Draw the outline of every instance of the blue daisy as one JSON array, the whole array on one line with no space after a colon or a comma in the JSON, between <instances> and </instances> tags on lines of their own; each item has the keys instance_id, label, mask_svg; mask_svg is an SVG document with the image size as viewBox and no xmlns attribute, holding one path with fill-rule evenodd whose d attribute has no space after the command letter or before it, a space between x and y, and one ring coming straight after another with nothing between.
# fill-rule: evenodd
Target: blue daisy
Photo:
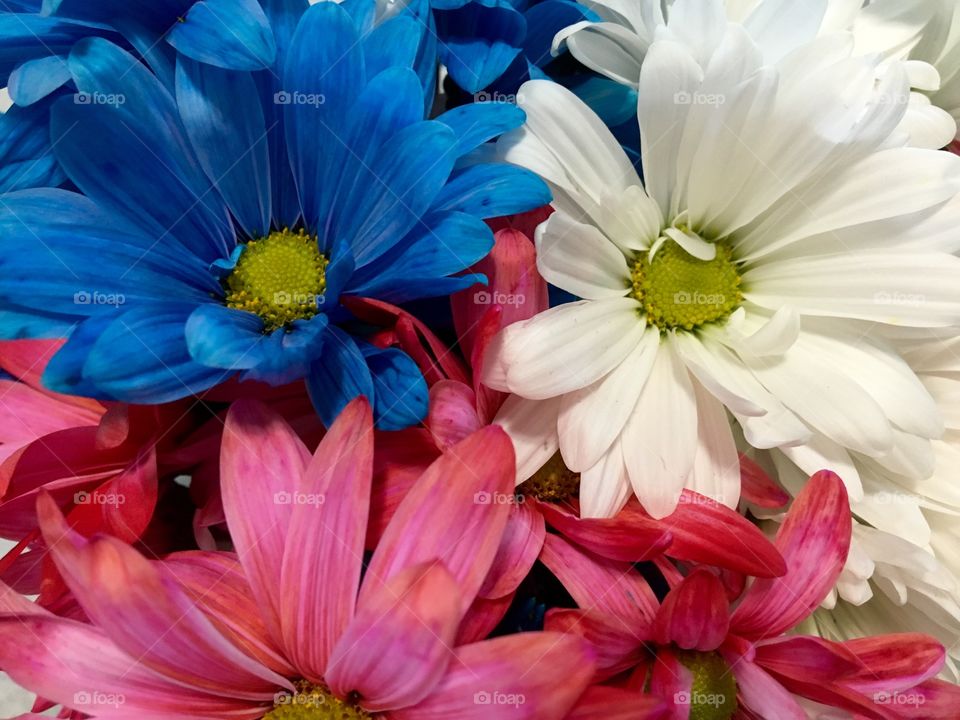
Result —
<instances>
[{"instance_id":1,"label":"blue daisy","mask_svg":"<svg viewBox=\"0 0 960 720\"><path fill-rule=\"evenodd\" d=\"M421 420L427 409L426 385L412 360L400 351L364 343L364 330L340 301L345 296L371 297L395 303L452 293L483 279L460 273L489 252L493 235L481 218L528 210L550 200L541 180L519 168L482 161L481 145L523 122L523 112L509 104L473 104L425 121L423 87L414 69L421 35L417 22L404 16L374 26L374 0L314 4L290 1L275 3L268 13L278 47L277 68L257 73L227 70L180 55L177 62L174 94L136 58L103 38L85 38L76 44L67 59L73 82L91 101L61 98L50 111L56 158L79 193L53 188L23 190L0 197L0 334L5 337L70 337L48 367L43 381L56 391L138 403L158 403L200 392L235 376L279 385L304 377L320 418L328 425L349 400L362 393L372 399L379 428L396 430Z\"/></svg>"}]
</instances>

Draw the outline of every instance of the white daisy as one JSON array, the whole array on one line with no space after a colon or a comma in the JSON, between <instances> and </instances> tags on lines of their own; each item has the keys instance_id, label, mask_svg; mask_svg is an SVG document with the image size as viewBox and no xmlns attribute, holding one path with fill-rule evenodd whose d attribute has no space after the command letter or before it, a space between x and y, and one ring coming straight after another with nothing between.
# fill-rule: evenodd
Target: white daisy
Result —
<instances>
[{"instance_id":1,"label":"white daisy","mask_svg":"<svg viewBox=\"0 0 960 720\"><path fill-rule=\"evenodd\" d=\"M955 0L927 0L927 4L936 7L937 13L926 27L921 43L911 50L910 58L932 64L936 69L940 77L939 87L929 88L926 101L949 113L955 121L960 122L960 7ZM956 137L960 141L960 131Z\"/></svg>"},{"instance_id":2,"label":"white daisy","mask_svg":"<svg viewBox=\"0 0 960 720\"><path fill-rule=\"evenodd\" d=\"M662 27L647 52L639 80L639 120L644 183L608 129L578 98L555 83L531 81L518 94L528 122L499 146L508 160L537 172L552 185L557 211L537 232L538 266L546 280L582 298L507 328L492 345L484 376L488 385L527 398L506 408L499 419L509 428L526 427L515 439L520 457L544 459L557 443L568 468L582 474L581 506L587 517L615 514L632 490L657 518L670 514L685 486L736 507L739 495L739 465L727 413L735 419L754 448L788 447L800 454L840 449L873 459L895 455L910 463L944 430L935 403L909 366L888 343L871 335L875 323L921 327L950 327L960 323L960 260L950 255L958 246L960 159L948 153L890 146L905 107L885 100L907 89L906 75L894 65L875 86L877 59L856 58L844 37L823 38L795 50L771 67L743 27L705 19L684 25L682 35Z\"/></svg>"},{"instance_id":3,"label":"white daisy","mask_svg":"<svg viewBox=\"0 0 960 720\"><path fill-rule=\"evenodd\" d=\"M740 23L757 44L766 63L774 63L815 38L843 33L854 46L853 55L883 58L881 70L889 63L899 63L916 92L906 92L890 101L909 105L898 130L909 135L911 145L935 149L948 145L956 132L956 122L937 100L935 105L925 93L936 93L946 101L948 94L958 92L954 86L941 88L937 70L924 60L937 61L946 73L960 71L960 48L944 49L946 38L929 45L943 23L941 3L954 4L954 0L876 0L864 6L863 0L716 0L584 0L601 18L601 22L582 21L559 32L554 41L555 54L565 48L584 65L616 81L636 88L643 60L659 28L667 24L684 40L693 37L699 24L714 29L713 33L700 36L709 44L696 49L702 53L712 52L712 43L728 21ZM908 54L920 44L928 48L931 56L908 60Z\"/></svg>"}]
</instances>

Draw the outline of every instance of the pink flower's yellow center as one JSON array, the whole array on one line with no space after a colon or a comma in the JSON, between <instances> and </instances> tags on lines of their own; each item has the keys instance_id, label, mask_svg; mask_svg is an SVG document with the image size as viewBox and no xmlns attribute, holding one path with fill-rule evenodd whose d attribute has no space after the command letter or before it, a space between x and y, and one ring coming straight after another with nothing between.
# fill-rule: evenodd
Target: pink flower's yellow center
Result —
<instances>
[{"instance_id":1,"label":"pink flower's yellow center","mask_svg":"<svg viewBox=\"0 0 960 720\"><path fill-rule=\"evenodd\" d=\"M648 323L663 330L681 329L692 330L705 324L725 319L742 303L741 281L736 264L732 258L730 249L725 243L716 243L716 257L709 261L700 260L687 253L681 246L672 240L668 240L655 252L652 262L646 252L639 255L634 262L631 273L631 296L641 303Z\"/></svg>"},{"instance_id":2,"label":"pink flower's yellow center","mask_svg":"<svg viewBox=\"0 0 960 720\"><path fill-rule=\"evenodd\" d=\"M287 326L297 320L309 319L315 315L326 290L326 271L328 260L319 250L316 239L301 230L297 234L285 228L261 239L249 242L244 249L234 269L224 282L227 306L256 314L264 321L264 329L268 332Z\"/></svg>"},{"instance_id":3,"label":"pink flower's yellow center","mask_svg":"<svg viewBox=\"0 0 960 720\"><path fill-rule=\"evenodd\" d=\"M303 679L294 683L296 690L295 694L283 691L276 694L274 708L264 716L264 720L370 720L373 716L355 705L347 703L331 694L326 688L311 684Z\"/></svg>"},{"instance_id":4,"label":"pink flower's yellow center","mask_svg":"<svg viewBox=\"0 0 960 720\"><path fill-rule=\"evenodd\" d=\"M567 468L562 459L561 455L558 451L535 475L520 485L518 490L521 494L531 496L544 501L561 501L566 500L578 494L580 483L580 474L575 473Z\"/></svg>"},{"instance_id":5,"label":"pink flower's yellow center","mask_svg":"<svg viewBox=\"0 0 960 720\"><path fill-rule=\"evenodd\" d=\"M689 720L730 720L737 709L737 686L730 667L717 652L680 651L677 656L679 660L692 674L692 686L688 695L679 692L674 704L684 704L690 707Z\"/></svg>"}]
</instances>

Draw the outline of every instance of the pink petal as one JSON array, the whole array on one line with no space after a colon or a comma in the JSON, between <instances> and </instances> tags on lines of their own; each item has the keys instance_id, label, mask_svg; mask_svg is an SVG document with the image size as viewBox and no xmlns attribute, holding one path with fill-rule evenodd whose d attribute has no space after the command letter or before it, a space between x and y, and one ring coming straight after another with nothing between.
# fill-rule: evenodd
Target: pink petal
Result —
<instances>
[{"instance_id":1,"label":"pink petal","mask_svg":"<svg viewBox=\"0 0 960 720\"><path fill-rule=\"evenodd\" d=\"M11 615L15 614L21 616L32 615L47 616L51 615L48 611L39 605L31 601L5 584L0 581L0 615Z\"/></svg>"},{"instance_id":2,"label":"pink petal","mask_svg":"<svg viewBox=\"0 0 960 720\"><path fill-rule=\"evenodd\" d=\"M670 650L662 649L657 653L650 676L650 691L655 695L664 699L672 709L671 720L688 720L690 712L690 696L693 678L691 673L677 658Z\"/></svg>"},{"instance_id":3,"label":"pink petal","mask_svg":"<svg viewBox=\"0 0 960 720\"><path fill-rule=\"evenodd\" d=\"M587 642L593 650L598 671L597 679L605 680L635 666L643 660L647 653L644 642L650 639L648 634L637 632L635 628L625 627L616 617L575 609L551 609L546 616L544 628L549 631L579 636Z\"/></svg>"},{"instance_id":4,"label":"pink petal","mask_svg":"<svg viewBox=\"0 0 960 720\"><path fill-rule=\"evenodd\" d=\"M66 401L56 395L32 388L20 382L8 380L0 380L0 395L3 401L0 405L0 442L32 441L56 431L73 427L96 426L103 412L102 406L94 403L95 407L81 406Z\"/></svg>"},{"instance_id":5,"label":"pink petal","mask_svg":"<svg viewBox=\"0 0 960 720\"><path fill-rule=\"evenodd\" d=\"M293 515L292 499L310 459L310 454L299 438L279 415L257 401L239 400L231 406L226 418L221 449L221 491L224 510L233 543L244 567L252 591L269 630L279 642L282 636L280 619L282 596L281 572L287 535Z\"/></svg>"},{"instance_id":6,"label":"pink petal","mask_svg":"<svg viewBox=\"0 0 960 720\"><path fill-rule=\"evenodd\" d=\"M743 499L762 508L777 509L786 506L790 499L790 495L772 480L762 468L752 459L744 454L739 454L740 464L741 494Z\"/></svg>"},{"instance_id":7,"label":"pink petal","mask_svg":"<svg viewBox=\"0 0 960 720\"><path fill-rule=\"evenodd\" d=\"M657 642L664 645L672 643L685 650L714 651L721 645L727 634L730 620L728 603L722 585L716 575L703 567L695 570L676 587L668 593L659 610L654 625L654 636Z\"/></svg>"},{"instance_id":8,"label":"pink petal","mask_svg":"<svg viewBox=\"0 0 960 720\"><path fill-rule=\"evenodd\" d=\"M596 720L600 718L607 720L670 720L673 713L669 706L660 698L614 687L594 686L587 689L565 720Z\"/></svg>"},{"instance_id":9,"label":"pink petal","mask_svg":"<svg viewBox=\"0 0 960 720\"><path fill-rule=\"evenodd\" d=\"M552 633L524 633L459 647L440 686L416 707L389 713L390 720L552 720L564 717L584 691L595 669L585 645L578 638Z\"/></svg>"},{"instance_id":10,"label":"pink petal","mask_svg":"<svg viewBox=\"0 0 960 720\"><path fill-rule=\"evenodd\" d=\"M480 591L480 596L486 598L497 598L514 592L532 568L540 553L546 532L543 518L528 502L518 502L509 516L495 559Z\"/></svg>"},{"instance_id":11,"label":"pink petal","mask_svg":"<svg viewBox=\"0 0 960 720\"><path fill-rule=\"evenodd\" d=\"M772 637L792 628L816 608L835 584L845 562L850 547L852 523L846 490L839 477L828 471L821 471L812 477L793 503L786 520L779 530L775 544L787 562L787 574L777 579L758 579L747 591L732 617L731 631L748 638Z\"/></svg>"},{"instance_id":12,"label":"pink petal","mask_svg":"<svg viewBox=\"0 0 960 720\"><path fill-rule=\"evenodd\" d=\"M37 506L44 538L63 578L91 621L108 632L112 641L139 663L188 686L231 697L261 700L271 697L277 686L286 684L284 679L240 651L220 634L161 565L147 560L129 546L110 536L99 536L89 542L70 529L52 500L42 495Z\"/></svg>"},{"instance_id":13,"label":"pink petal","mask_svg":"<svg viewBox=\"0 0 960 720\"><path fill-rule=\"evenodd\" d=\"M183 687L155 673L121 650L95 627L62 618L24 617L1 617L0 622L0 664L16 683L57 704L99 717L121 718L166 716L170 718L205 716L215 718L260 718L268 705L235 698L219 697Z\"/></svg>"},{"instance_id":14,"label":"pink petal","mask_svg":"<svg viewBox=\"0 0 960 720\"><path fill-rule=\"evenodd\" d=\"M514 599L513 593L494 599L486 599L480 596L476 598L459 625L455 645L459 646L476 642L486 639L503 619L510 608Z\"/></svg>"},{"instance_id":15,"label":"pink petal","mask_svg":"<svg viewBox=\"0 0 960 720\"><path fill-rule=\"evenodd\" d=\"M662 554L672 543L672 535L668 527L644 514L623 512L611 519L583 519L578 516L577 505L573 504L574 512L570 512L558 504L533 501L536 507L550 525L572 541L598 555L615 561L636 562L649 560Z\"/></svg>"},{"instance_id":16,"label":"pink petal","mask_svg":"<svg viewBox=\"0 0 960 720\"><path fill-rule=\"evenodd\" d=\"M476 398L473 389L462 383L450 380L442 380L431 387L427 424L439 448L445 450L459 442L483 425L477 415Z\"/></svg>"},{"instance_id":17,"label":"pink petal","mask_svg":"<svg viewBox=\"0 0 960 720\"><path fill-rule=\"evenodd\" d=\"M372 558L361 588L360 601L364 602L372 594L383 592L383 585L398 572L415 564L437 560L443 563L458 581L461 589L462 611L466 612L482 585L498 550L502 534L512 507L515 465L512 446L506 434L499 427L489 426L475 433L449 450L431 465L406 496L386 530Z\"/></svg>"},{"instance_id":18,"label":"pink petal","mask_svg":"<svg viewBox=\"0 0 960 720\"><path fill-rule=\"evenodd\" d=\"M296 489L281 573L281 622L284 646L288 658L306 678L318 682L322 680L332 651L353 617L360 579L370 501L374 443L372 413L368 401L361 397L351 402L341 413L322 440Z\"/></svg>"},{"instance_id":19,"label":"pink petal","mask_svg":"<svg viewBox=\"0 0 960 720\"><path fill-rule=\"evenodd\" d=\"M0 342L0 368L16 378L36 389L43 389L42 382L42 375L49 361L64 344L64 340L60 339L52 340L17 340Z\"/></svg>"},{"instance_id":20,"label":"pink petal","mask_svg":"<svg viewBox=\"0 0 960 720\"><path fill-rule=\"evenodd\" d=\"M917 686L896 694L889 693L878 697L878 699L897 711L900 718L909 718L919 720L957 720L957 709L960 705L960 689L957 685L940 680L929 680Z\"/></svg>"},{"instance_id":21,"label":"pink petal","mask_svg":"<svg viewBox=\"0 0 960 720\"><path fill-rule=\"evenodd\" d=\"M659 605L654 594L644 578L627 563L616 562L595 556L573 545L558 535L547 534L540 559L562 583L581 609L614 617L636 636L645 636L656 614Z\"/></svg>"},{"instance_id":22,"label":"pink petal","mask_svg":"<svg viewBox=\"0 0 960 720\"><path fill-rule=\"evenodd\" d=\"M725 656L725 658L732 669L738 688L738 697L740 704L760 718L775 718L779 720L807 720L808 716L790 692L757 665L745 659Z\"/></svg>"},{"instance_id":23,"label":"pink petal","mask_svg":"<svg viewBox=\"0 0 960 720\"><path fill-rule=\"evenodd\" d=\"M460 615L460 600L456 580L441 564L425 563L405 569L384 585L384 592L367 599L333 651L326 677L327 684L338 698L359 697L364 709L375 712L412 706L426 697L442 679L454 655L453 646Z\"/></svg>"},{"instance_id":24,"label":"pink petal","mask_svg":"<svg viewBox=\"0 0 960 720\"><path fill-rule=\"evenodd\" d=\"M760 643L755 646L754 662L768 671L781 676L795 678L806 681L816 681L831 682L850 676L863 668L862 660L857 654L845 648L843 644L831 642L817 637L797 636L780 638Z\"/></svg>"},{"instance_id":25,"label":"pink petal","mask_svg":"<svg viewBox=\"0 0 960 720\"><path fill-rule=\"evenodd\" d=\"M943 667L946 653L942 644L930 636L918 633L884 635L853 640L843 644L864 666L857 676L843 682L863 692L901 690L911 687L934 677Z\"/></svg>"}]
</instances>

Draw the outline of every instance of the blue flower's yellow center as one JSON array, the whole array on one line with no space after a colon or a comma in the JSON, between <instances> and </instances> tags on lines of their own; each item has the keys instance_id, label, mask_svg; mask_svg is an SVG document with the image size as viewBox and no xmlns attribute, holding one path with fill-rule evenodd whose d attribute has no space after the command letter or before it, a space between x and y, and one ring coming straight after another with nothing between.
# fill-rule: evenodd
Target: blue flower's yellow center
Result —
<instances>
[{"instance_id":1,"label":"blue flower's yellow center","mask_svg":"<svg viewBox=\"0 0 960 720\"><path fill-rule=\"evenodd\" d=\"M564 501L574 496L579 492L580 480L580 474L569 470L563 461L561 454L558 452L529 479L520 485L518 490L521 494L531 496L544 501Z\"/></svg>"},{"instance_id":2,"label":"blue flower's yellow center","mask_svg":"<svg viewBox=\"0 0 960 720\"><path fill-rule=\"evenodd\" d=\"M297 233L284 229L247 244L231 274L224 281L227 306L256 314L262 319L267 332L284 327L297 320L309 319L314 316L326 290L326 268L329 260L319 251L316 239L301 230Z\"/></svg>"},{"instance_id":3,"label":"blue flower's yellow center","mask_svg":"<svg viewBox=\"0 0 960 720\"><path fill-rule=\"evenodd\" d=\"M730 720L737 709L737 685L729 666L717 652L680 651L677 658L692 674L692 683L689 695L678 693L675 703L690 704L689 720Z\"/></svg>"},{"instance_id":4,"label":"blue flower's yellow center","mask_svg":"<svg viewBox=\"0 0 960 720\"><path fill-rule=\"evenodd\" d=\"M327 689L302 680L295 683L296 693L281 692L276 695L274 708L265 715L263 720L369 720L372 716L355 705L349 704L332 695Z\"/></svg>"},{"instance_id":5,"label":"blue flower's yellow center","mask_svg":"<svg viewBox=\"0 0 960 720\"><path fill-rule=\"evenodd\" d=\"M689 254L673 240L667 240L656 252L651 262L648 253L642 253L633 263L631 295L641 303L648 322L662 330L681 329L692 330L705 324L721 320L730 315L742 303L741 281L729 247L723 243L716 243L716 257L709 261L700 260Z\"/></svg>"}]
</instances>

